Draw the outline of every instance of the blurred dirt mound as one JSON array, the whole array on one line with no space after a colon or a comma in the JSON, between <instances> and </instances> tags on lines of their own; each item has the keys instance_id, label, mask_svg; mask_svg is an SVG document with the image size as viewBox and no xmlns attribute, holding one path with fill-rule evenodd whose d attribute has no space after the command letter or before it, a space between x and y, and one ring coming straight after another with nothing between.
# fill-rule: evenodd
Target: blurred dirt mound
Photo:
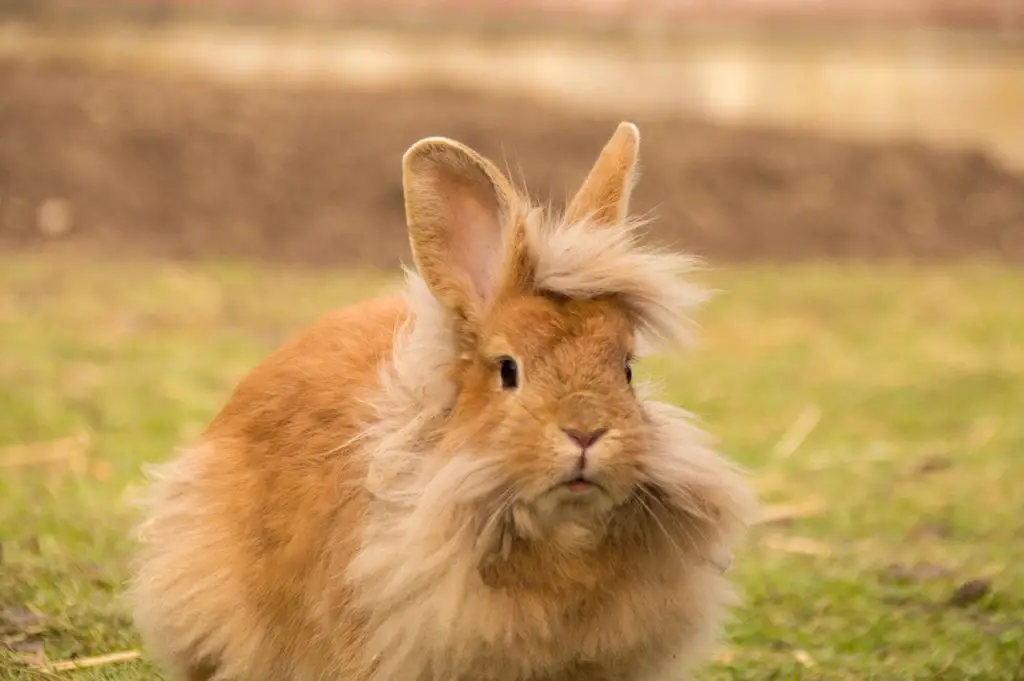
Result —
<instances>
[{"instance_id":1,"label":"blurred dirt mound","mask_svg":"<svg viewBox=\"0 0 1024 681\"><path fill-rule=\"evenodd\" d=\"M190 258L232 255L295 263L393 265L407 256L399 167L402 152L419 137L439 134L457 138L521 172L538 198L560 202L578 185L618 118L595 119L529 102L442 91L373 93L308 87L292 89L239 87L86 70L72 65L33 65L0 61L0 247L22 249L56 241L81 250ZM979 153L942 152L915 145L853 144L769 131L722 128L688 120L635 118L643 133L643 176L634 205L640 211L654 210L656 236L713 260L844 258L950 258L983 255L1024 262L1024 181Z\"/></svg>"}]
</instances>

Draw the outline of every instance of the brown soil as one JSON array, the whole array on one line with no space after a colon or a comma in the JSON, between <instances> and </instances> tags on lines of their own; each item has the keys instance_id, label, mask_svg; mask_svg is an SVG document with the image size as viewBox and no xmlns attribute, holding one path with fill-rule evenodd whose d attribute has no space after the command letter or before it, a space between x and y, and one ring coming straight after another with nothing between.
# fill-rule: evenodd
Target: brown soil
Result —
<instances>
[{"instance_id":1,"label":"brown soil","mask_svg":"<svg viewBox=\"0 0 1024 681\"><path fill-rule=\"evenodd\" d=\"M141 254L180 258L234 256L307 264L393 265L406 256L399 157L408 145L422 136L440 134L458 138L522 172L539 198L561 201L579 182L618 119L587 117L534 103L443 91L368 93L323 88L241 87L88 70L68 65L0 62L0 249L32 249L54 241L88 252ZM1024 262L1024 177L1006 171L980 152L943 152L911 144L853 144L773 131L724 128L690 120L635 117L643 134L643 174L634 206L657 217L653 229L659 237L713 260L840 258L956 258L979 255Z\"/></svg>"}]
</instances>

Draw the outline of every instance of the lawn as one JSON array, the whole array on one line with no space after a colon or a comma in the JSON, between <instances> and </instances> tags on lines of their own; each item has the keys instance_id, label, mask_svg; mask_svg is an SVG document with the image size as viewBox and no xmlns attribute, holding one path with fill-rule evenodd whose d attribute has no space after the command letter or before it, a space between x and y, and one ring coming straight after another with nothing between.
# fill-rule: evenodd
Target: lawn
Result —
<instances>
[{"instance_id":1,"label":"lawn","mask_svg":"<svg viewBox=\"0 0 1024 681\"><path fill-rule=\"evenodd\" d=\"M747 465L771 516L755 529L733 567L746 601L728 627L729 640L703 678L722 680L1024 679L1024 272L978 265L927 267L808 266L713 269L703 278L722 292L700 315L699 345L683 356L650 361L642 371L661 374L670 397L697 413L729 453ZM132 497L142 463L164 459L201 430L241 374L292 332L330 307L371 294L390 281L383 275L283 270L237 264L198 265L79 261L65 257L0 255L0 679L153 679L158 673L142 658L74 672L28 670L17 661L42 654L52 661L138 649L139 641L119 597L131 552Z\"/></svg>"}]
</instances>

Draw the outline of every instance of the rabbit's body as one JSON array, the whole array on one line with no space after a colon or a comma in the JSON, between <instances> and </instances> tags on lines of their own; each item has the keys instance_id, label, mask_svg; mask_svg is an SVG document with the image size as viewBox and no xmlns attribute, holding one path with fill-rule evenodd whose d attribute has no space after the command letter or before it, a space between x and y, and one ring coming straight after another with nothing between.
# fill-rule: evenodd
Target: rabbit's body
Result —
<instances>
[{"instance_id":1,"label":"rabbit's body","mask_svg":"<svg viewBox=\"0 0 1024 681\"><path fill-rule=\"evenodd\" d=\"M513 196L491 165L455 143L427 139L406 156L407 211L420 276L411 273L405 298L370 301L329 315L277 351L243 380L197 446L156 470L133 590L136 619L151 650L177 679L240 681L547 681L655 679L679 674L712 642L730 590L712 561L742 526L752 498L739 477L674 407L644 399L630 385L628 361L636 336L671 334L675 308L693 291L664 278L683 261L636 250L623 222L626 191L607 191L601 192L601 170L631 130L621 127L569 212L584 210L588 220L552 222L510 206ZM497 244L474 243L490 202L500 210ZM461 228L467 242L436 232ZM604 219L606 232L590 231Z\"/></svg>"},{"instance_id":2,"label":"rabbit's body","mask_svg":"<svg viewBox=\"0 0 1024 681\"><path fill-rule=\"evenodd\" d=\"M366 461L337 445L354 438L368 411L357 386L369 387L377 381L377 362L390 351L395 326L405 314L404 305L391 300L366 303L327 316L255 368L240 384L228 404L206 431L203 443L155 470L151 513L142 529L141 574L135 585L136 620L155 655L175 673L215 665L225 678L242 680L319 678L315 673L298 673L303 663L330 660L331 648L361 635L354 626L336 628L325 643L329 603L346 599L345 583L326 577L330 566L323 561L325 545L340 528L356 526L366 511L366 497L355 482L366 475ZM344 565L358 547L341 541L332 560Z\"/></svg>"}]
</instances>

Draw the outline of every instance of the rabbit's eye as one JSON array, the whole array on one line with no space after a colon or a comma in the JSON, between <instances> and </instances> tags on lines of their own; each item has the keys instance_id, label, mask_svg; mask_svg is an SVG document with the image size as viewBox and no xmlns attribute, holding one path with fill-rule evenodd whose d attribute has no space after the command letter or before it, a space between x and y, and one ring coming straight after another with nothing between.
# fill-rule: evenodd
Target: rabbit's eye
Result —
<instances>
[{"instance_id":1,"label":"rabbit's eye","mask_svg":"<svg viewBox=\"0 0 1024 681\"><path fill-rule=\"evenodd\" d=\"M632 360L631 358L627 358L624 367L624 371L627 383L630 384L632 383L633 375L631 364Z\"/></svg>"},{"instance_id":2,"label":"rabbit's eye","mask_svg":"<svg viewBox=\"0 0 1024 681\"><path fill-rule=\"evenodd\" d=\"M517 388L519 383L518 368L516 361L509 357L504 357L499 360L499 366L502 388L506 390L511 390Z\"/></svg>"}]
</instances>

